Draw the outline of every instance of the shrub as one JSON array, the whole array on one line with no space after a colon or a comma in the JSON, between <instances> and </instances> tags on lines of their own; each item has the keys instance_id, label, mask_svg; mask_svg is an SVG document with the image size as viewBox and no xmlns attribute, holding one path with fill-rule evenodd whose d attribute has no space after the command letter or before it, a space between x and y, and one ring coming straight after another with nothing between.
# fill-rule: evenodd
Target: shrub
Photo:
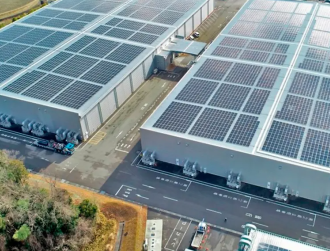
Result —
<instances>
[{"instance_id":1,"label":"shrub","mask_svg":"<svg viewBox=\"0 0 330 251\"><path fill-rule=\"evenodd\" d=\"M25 224L24 224L19 228L21 229L16 230L15 234L13 235L13 239L15 239L17 241L24 241L30 236L31 232L29 227Z\"/></svg>"},{"instance_id":2,"label":"shrub","mask_svg":"<svg viewBox=\"0 0 330 251\"><path fill-rule=\"evenodd\" d=\"M80 216L82 216L86 218L94 218L97 212L97 205L91 202L87 199L85 199L79 204Z\"/></svg>"}]
</instances>

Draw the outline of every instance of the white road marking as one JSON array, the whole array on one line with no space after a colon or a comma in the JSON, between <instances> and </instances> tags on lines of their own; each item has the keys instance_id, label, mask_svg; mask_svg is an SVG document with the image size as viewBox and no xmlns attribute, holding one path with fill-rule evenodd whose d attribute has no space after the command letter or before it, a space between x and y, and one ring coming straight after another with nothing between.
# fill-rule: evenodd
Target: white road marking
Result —
<instances>
[{"instance_id":1,"label":"white road marking","mask_svg":"<svg viewBox=\"0 0 330 251\"><path fill-rule=\"evenodd\" d=\"M208 211L213 212L219 214L223 214L221 212L210 209L205 209Z\"/></svg>"},{"instance_id":2,"label":"white road marking","mask_svg":"<svg viewBox=\"0 0 330 251\"><path fill-rule=\"evenodd\" d=\"M129 191L132 191L132 189L136 190L136 188L125 185L121 185L121 186L116 193L115 196L117 196L117 195L124 186L127 187L128 192Z\"/></svg>"},{"instance_id":3,"label":"white road marking","mask_svg":"<svg viewBox=\"0 0 330 251\"><path fill-rule=\"evenodd\" d=\"M304 236L301 236L301 237L312 240L318 242L318 240L316 239Z\"/></svg>"},{"instance_id":4,"label":"white road marking","mask_svg":"<svg viewBox=\"0 0 330 251\"><path fill-rule=\"evenodd\" d=\"M72 173L76 166L72 168L70 172L71 173Z\"/></svg>"},{"instance_id":5,"label":"white road marking","mask_svg":"<svg viewBox=\"0 0 330 251\"><path fill-rule=\"evenodd\" d=\"M318 233L307 230L303 229L303 231L308 232L312 234L318 235Z\"/></svg>"},{"instance_id":6,"label":"white road marking","mask_svg":"<svg viewBox=\"0 0 330 251\"><path fill-rule=\"evenodd\" d=\"M122 184L121 186L116 193L115 196L117 196L117 195L122 188L123 186Z\"/></svg>"},{"instance_id":7,"label":"white road marking","mask_svg":"<svg viewBox=\"0 0 330 251\"><path fill-rule=\"evenodd\" d=\"M117 138L121 135L123 131L122 131L115 137Z\"/></svg>"},{"instance_id":8,"label":"white road marking","mask_svg":"<svg viewBox=\"0 0 330 251\"><path fill-rule=\"evenodd\" d=\"M165 243L165 249L169 249L167 248L166 247L167 246L169 241L170 241L173 234L176 230L176 228L181 220L181 216L177 223L170 236L166 244Z\"/></svg>"},{"instance_id":9,"label":"white road marking","mask_svg":"<svg viewBox=\"0 0 330 251\"><path fill-rule=\"evenodd\" d=\"M164 84L160 87L163 88L164 88L166 84L166 82L164 82Z\"/></svg>"},{"instance_id":10,"label":"white road marking","mask_svg":"<svg viewBox=\"0 0 330 251\"><path fill-rule=\"evenodd\" d=\"M148 185L143 184L141 185L147 187L151 189L155 189L156 188Z\"/></svg>"},{"instance_id":11,"label":"white road marking","mask_svg":"<svg viewBox=\"0 0 330 251\"><path fill-rule=\"evenodd\" d=\"M116 146L115 150L118 151L126 153L130 153L129 152L124 150L118 149Z\"/></svg>"},{"instance_id":12,"label":"white road marking","mask_svg":"<svg viewBox=\"0 0 330 251\"><path fill-rule=\"evenodd\" d=\"M137 196L144 199L149 200L149 198L139 195L141 194L136 194L136 196Z\"/></svg>"},{"instance_id":13,"label":"white road marking","mask_svg":"<svg viewBox=\"0 0 330 251\"><path fill-rule=\"evenodd\" d=\"M184 236L185 236L188 229L192 221L190 221L188 226L185 231L183 237L182 236L181 240L178 245L176 251L177 251L180 246L181 243L184 238Z\"/></svg>"},{"instance_id":14,"label":"white road marking","mask_svg":"<svg viewBox=\"0 0 330 251\"><path fill-rule=\"evenodd\" d=\"M324 227L323 225L323 228L330 230L330 228L328 227Z\"/></svg>"},{"instance_id":15,"label":"white road marking","mask_svg":"<svg viewBox=\"0 0 330 251\"><path fill-rule=\"evenodd\" d=\"M185 180L189 182L189 183L186 189L185 190L181 189L179 190L186 192L190 186L191 182L192 181Z\"/></svg>"},{"instance_id":16,"label":"white road marking","mask_svg":"<svg viewBox=\"0 0 330 251\"><path fill-rule=\"evenodd\" d=\"M175 199L169 197L163 196L163 198L168 199L174 201L179 201Z\"/></svg>"},{"instance_id":17,"label":"white road marking","mask_svg":"<svg viewBox=\"0 0 330 251\"><path fill-rule=\"evenodd\" d=\"M255 224L269 228L267 227L269 226L255 222L251 222L254 224Z\"/></svg>"},{"instance_id":18,"label":"white road marking","mask_svg":"<svg viewBox=\"0 0 330 251\"><path fill-rule=\"evenodd\" d=\"M248 208L249 205L251 200L251 198L250 196L247 206L243 207L245 206L240 206L243 208Z\"/></svg>"},{"instance_id":19,"label":"white road marking","mask_svg":"<svg viewBox=\"0 0 330 251\"><path fill-rule=\"evenodd\" d=\"M128 175L132 175L130 173L122 171L118 171L120 172Z\"/></svg>"},{"instance_id":20,"label":"white road marking","mask_svg":"<svg viewBox=\"0 0 330 251\"><path fill-rule=\"evenodd\" d=\"M314 214L314 216L313 225L307 224L308 225L314 227L315 225L316 218L316 214Z\"/></svg>"}]
</instances>

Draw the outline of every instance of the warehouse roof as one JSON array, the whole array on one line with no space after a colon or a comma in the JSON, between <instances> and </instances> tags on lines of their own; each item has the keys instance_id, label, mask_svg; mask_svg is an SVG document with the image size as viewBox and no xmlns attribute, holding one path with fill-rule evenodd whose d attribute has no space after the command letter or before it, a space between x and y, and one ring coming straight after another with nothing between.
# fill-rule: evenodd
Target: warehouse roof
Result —
<instances>
[{"instance_id":1,"label":"warehouse roof","mask_svg":"<svg viewBox=\"0 0 330 251\"><path fill-rule=\"evenodd\" d=\"M14 98L70 111L77 112L82 116L123 80L165 41L192 15L207 1L203 0L139 0L123 1L113 0L107 1L83 0L61 0L43 8L0 30L0 95Z\"/></svg>"},{"instance_id":2,"label":"warehouse roof","mask_svg":"<svg viewBox=\"0 0 330 251\"><path fill-rule=\"evenodd\" d=\"M305 166L327 170L330 165L330 60L330 6L310 2L259 0L251 0L246 3L235 17L212 43L203 55L144 125L144 129L188 139L216 146Z\"/></svg>"},{"instance_id":3,"label":"warehouse roof","mask_svg":"<svg viewBox=\"0 0 330 251\"><path fill-rule=\"evenodd\" d=\"M167 44L163 49L167 51L170 51L178 53L184 53L194 55L196 56L202 53L202 52L205 48L207 44L202 42L192 41L176 38L175 38L171 40L171 43Z\"/></svg>"}]
</instances>

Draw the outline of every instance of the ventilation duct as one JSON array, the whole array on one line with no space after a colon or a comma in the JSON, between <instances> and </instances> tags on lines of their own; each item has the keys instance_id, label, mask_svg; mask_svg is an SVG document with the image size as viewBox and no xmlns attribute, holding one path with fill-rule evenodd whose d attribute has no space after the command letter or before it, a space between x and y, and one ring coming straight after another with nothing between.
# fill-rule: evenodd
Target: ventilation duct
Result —
<instances>
[{"instance_id":1,"label":"ventilation duct","mask_svg":"<svg viewBox=\"0 0 330 251\"><path fill-rule=\"evenodd\" d=\"M68 129L64 129L60 127L56 132L56 133L55 137L57 141L62 142L66 139L67 135L67 134L69 131Z\"/></svg>"},{"instance_id":2,"label":"ventilation duct","mask_svg":"<svg viewBox=\"0 0 330 251\"><path fill-rule=\"evenodd\" d=\"M36 136L40 137L44 137L48 132L49 134L49 128L43 124L37 122L33 124L32 127L31 133L35 135Z\"/></svg>"},{"instance_id":3,"label":"ventilation duct","mask_svg":"<svg viewBox=\"0 0 330 251\"><path fill-rule=\"evenodd\" d=\"M79 144L79 139L78 139L80 136L80 134L73 131L69 131L67 134L66 140L69 144L70 143L77 145Z\"/></svg>"}]
</instances>

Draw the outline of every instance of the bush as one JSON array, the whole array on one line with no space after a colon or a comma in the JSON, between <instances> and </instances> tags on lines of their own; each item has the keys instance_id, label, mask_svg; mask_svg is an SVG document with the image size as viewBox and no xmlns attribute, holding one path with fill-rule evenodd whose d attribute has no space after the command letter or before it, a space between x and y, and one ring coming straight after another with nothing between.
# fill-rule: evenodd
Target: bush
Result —
<instances>
[{"instance_id":1,"label":"bush","mask_svg":"<svg viewBox=\"0 0 330 251\"><path fill-rule=\"evenodd\" d=\"M97 214L97 209L98 209L96 204L92 203L87 199L85 199L79 204L80 216L82 216L86 218L95 218L96 212Z\"/></svg>"},{"instance_id":2,"label":"bush","mask_svg":"<svg viewBox=\"0 0 330 251\"><path fill-rule=\"evenodd\" d=\"M13 236L13 240L14 239L17 241L24 241L30 236L31 232L29 227L25 224L21 226L19 230L17 230Z\"/></svg>"}]
</instances>

